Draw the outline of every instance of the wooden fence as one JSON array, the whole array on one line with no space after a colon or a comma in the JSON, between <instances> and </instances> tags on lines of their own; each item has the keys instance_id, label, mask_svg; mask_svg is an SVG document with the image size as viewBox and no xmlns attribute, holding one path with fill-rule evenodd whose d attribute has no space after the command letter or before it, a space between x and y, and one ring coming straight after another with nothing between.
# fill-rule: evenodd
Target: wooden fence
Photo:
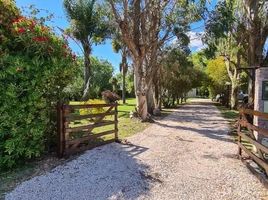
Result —
<instances>
[{"instance_id":1,"label":"wooden fence","mask_svg":"<svg viewBox=\"0 0 268 200\"><path fill-rule=\"evenodd\" d=\"M268 166L267 159L265 159L264 154L268 154L268 148L260 143L256 138L254 134L254 131L266 137L268 137L268 130L260 127L253 124L253 120L254 116L257 116L262 119L268 119L268 113L263 113L258 111L247 109L240 109L239 111L240 115L238 123L238 131L237 129L238 137L238 153L241 159L242 155L242 150L252 159L257 163L265 170L266 174L268 174ZM251 148L252 146L253 145L254 145L256 150L255 151Z\"/></svg>"},{"instance_id":2,"label":"wooden fence","mask_svg":"<svg viewBox=\"0 0 268 200\"><path fill-rule=\"evenodd\" d=\"M91 141L107 135L114 134L114 141L118 140L118 134L117 103L111 104L85 104L79 105L61 104L59 103L57 107L58 122L58 153L59 157L87 149L90 145ZM109 127L106 126L113 125L115 126ZM107 116L110 116L107 121ZM100 129L95 132L96 129Z\"/></svg>"}]
</instances>

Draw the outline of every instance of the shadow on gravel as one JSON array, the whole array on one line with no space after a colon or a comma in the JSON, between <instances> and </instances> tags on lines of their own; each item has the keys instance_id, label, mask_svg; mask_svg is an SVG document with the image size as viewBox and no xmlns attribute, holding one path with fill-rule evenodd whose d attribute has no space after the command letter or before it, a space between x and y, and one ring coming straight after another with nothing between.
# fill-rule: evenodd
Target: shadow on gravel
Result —
<instances>
[{"instance_id":1,"label":"shadow on gravel","mask_svg":"<svg viewBox=\"0 0 268 200\"><path fill-rule=\"evenodd\" d=\"M218 130L212 127L211 128L211 129L206 128L206 129L199 128L195 128L183 126L177 126L179 125L174 126L165 124L158 122L155 123L163 127L176 129L179 130L183 130L188 131L195 132L199 134L212 139L219 140L226 142L234 142L234 140L228 137L227 132L227 130Z\"/></svg>"},{"instance_id":2,"label":"shadow on gravel","mask_svg":"<svg viewBox=\"0 0 268 200\"><path fill-rule=\"evenodd\" d=\"M50 172L32 179L23 183L5 197L7 200L26 199L32 199L45 200L49 199L56 200L60 199L69 200L78 199L89 200L126 199L136 199L141 195L145 195L148 193L152 183L157 184L157 183L161 184L160 176L151 172L149 167L138 161L135 157L137 155L145 152L148 148L131 144L125 145L114 143L110 144L87 151L76 159L69 162L64 165L57 167Z\"/></svg>"},{"instance_id":3,"label":"shadow on gravel","mask_svg":"<svg viewBox=\"0 0 268 200\"><path fill-rule=\"evenodd\" d=\"M213 106L216 104L209 102L204 102L200 103L192 103L183 107L183 108L176 110L172 115L168 116L168 121L179 122L181 125L168 125L160 121L155 123L163 127L195 132L205 137L226 142L235 142L230 138L228 136L228 126L229 122L221 117L220 112ZM197 125L192 128L188 122L191 122ZM226 128L224 128L225 126L226 124Z\"/></svg>"}]
</instances>

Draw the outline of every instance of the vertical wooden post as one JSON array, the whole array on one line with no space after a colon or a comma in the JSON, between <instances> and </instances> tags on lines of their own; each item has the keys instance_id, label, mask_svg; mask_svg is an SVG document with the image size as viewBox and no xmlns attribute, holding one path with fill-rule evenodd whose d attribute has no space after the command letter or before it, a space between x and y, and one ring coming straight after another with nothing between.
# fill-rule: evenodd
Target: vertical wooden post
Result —
<instances>
[{"instance_id":1,"label":"vertical wooden post","mask_svg":"<svg viewBox=\"0 0 268 200\"><path fill-rule=\"evenodd\" d=\"M63 107L61 102L58 102L57 107L57 126L58 142L58 157L62 157L64 152L64 147L63 142L64 144L64 140L63 133L64 135L63 126Z\"/></svg>"},{"instance_id":2,"label":"vertical wooden post","mask_svg":"<svg viewBox=\"0 0 268 200\"><path fill-rule=\"evenodd\" d=\"M115 109L115 113L114 117L115 123L115 128L114 126L115 130L115 140L116 142L119 141L118 134L118 105L116 102Z\"/></svg>"},{"instance_id":3,"label":"vertical wooden post","mask_svg":"<svg viewBox=\"0 0 268 200\"><path fill-rule=\"evenodd\" d=\"M239 145L240 143L241 145L241 140L242 142L241 137L239 134L241 133L241 126L240 121L242 118L242 114L243 113L239 112L239 119L237 131L238 136L238 155L240 159L242 156L242 150L240 146Z\"/></svg>"}]
</instances>

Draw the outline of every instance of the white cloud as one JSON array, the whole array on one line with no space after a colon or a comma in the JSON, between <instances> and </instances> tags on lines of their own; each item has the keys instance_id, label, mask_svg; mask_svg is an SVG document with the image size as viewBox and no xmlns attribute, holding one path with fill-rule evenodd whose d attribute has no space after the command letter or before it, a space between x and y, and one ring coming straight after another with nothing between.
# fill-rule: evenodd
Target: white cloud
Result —
<instances>
[{"instance_id":1,"label":"white cloud","mask_svg":"<svg viewBox=\"0 0 268 200\"><path fill-rule=\"evenodd\" d=\"M195 32L191 31L187 33L188 37L189 35L190 41L189 47L192 49L197 51L202 49L206 47L205 46L202 41L201 39L203 34L205 33L203 32Z\"/></svg>"}]
</instances>

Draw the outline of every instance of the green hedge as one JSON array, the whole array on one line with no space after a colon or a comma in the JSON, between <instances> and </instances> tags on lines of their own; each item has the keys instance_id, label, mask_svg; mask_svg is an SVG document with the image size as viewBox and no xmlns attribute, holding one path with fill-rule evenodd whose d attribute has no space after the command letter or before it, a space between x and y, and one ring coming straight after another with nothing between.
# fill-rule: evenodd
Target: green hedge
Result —
<instances>
[{"instance_id":1,"label":"green hedge","mask_svg":"<svg viewBox=\"0 0 268 200\"><path fill-rule=\"evenodd\" d=\"M55 142L55 105L59 99L64 99L65 95L63 90L72 80L76 71L76 64L75 57L71 52L64 39L57 36L47 27L31 19L28 19L18 15L17 17L5 25L0 22L1 33L10 32L4 42L0 44L0 136L0 170L10 168L29 159L40 156L46 150ZM1 4L8 8L13 7L12 1L0 0ZM11 9L2 9L9 13Z\"/></svg>"}]
</instances>

